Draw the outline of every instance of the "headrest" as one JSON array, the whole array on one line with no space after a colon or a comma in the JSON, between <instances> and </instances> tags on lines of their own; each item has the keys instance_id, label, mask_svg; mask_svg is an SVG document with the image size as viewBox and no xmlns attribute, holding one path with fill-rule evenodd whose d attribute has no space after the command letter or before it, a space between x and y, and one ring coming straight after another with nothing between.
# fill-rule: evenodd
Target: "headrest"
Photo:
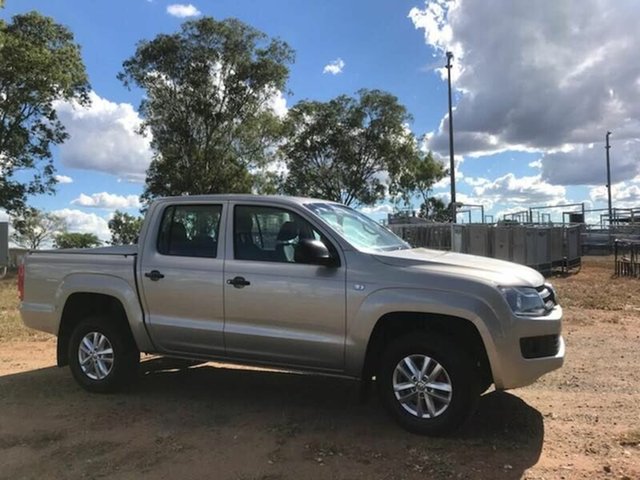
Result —
<instances>
[{"instance_id":1,"label":"headrest","mask_svg":"<svg viewBox=\"0 0 640 480\"><path fill-rule=\"evenodd\" d=\"M298 228L295 222L291 221L286 221L288 222L283 223L280 229L277 237L277 241L283 242L290 241L294 239L298 236Z\"/></svg>"}]
</instances>

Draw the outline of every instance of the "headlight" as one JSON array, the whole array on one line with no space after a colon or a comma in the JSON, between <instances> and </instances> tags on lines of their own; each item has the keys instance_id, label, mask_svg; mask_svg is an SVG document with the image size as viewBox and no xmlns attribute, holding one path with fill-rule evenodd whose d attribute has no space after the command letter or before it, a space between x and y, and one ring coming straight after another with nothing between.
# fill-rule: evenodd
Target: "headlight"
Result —
<instances>
[{"instance_id":1,"label":"headlight","mask_svg":"<svg viewBox=\"0 0 640 480\"><path fill-rule=\"evenodd\" d=\"M505 287L500 289L507 302L511 308L514 314L521 316L542 316L547 313L544 302L539 293L535 288L527 287Z\"/></svg>"}]
</instances>

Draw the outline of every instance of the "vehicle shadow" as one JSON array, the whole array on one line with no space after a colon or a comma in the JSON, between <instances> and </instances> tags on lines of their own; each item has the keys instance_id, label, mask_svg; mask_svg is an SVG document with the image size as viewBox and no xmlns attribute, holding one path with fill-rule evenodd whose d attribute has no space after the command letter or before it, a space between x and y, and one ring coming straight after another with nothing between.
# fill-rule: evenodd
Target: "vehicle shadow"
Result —
<instances>
[{"instance_id":1,"label":"vehicle shadow","mask_svg":"<svg viewBox=\"0 0 640 480\"><path fill-rule=\"evenodd\" d=\"M66 369L51 368L0 377L0 417L0 459L3 451L3 435L21 439L21 445L31 445L21 432L49 428L72 433L79 412L89 413L91 420L82 430L84 437L88 429L103 441L111 435L120 438L145 438L134 432L135 425L144 425L150 448L158 449L158 438L168 435L176 442L190 445L189 449L172 451L166 458L178 458L205 446L207 454L189 464L190 472L199 469L198 462L214 462L218 455L230 462L224 446L242 436L244 443L255 451L258 458L263 450L269 469L287 464L291 472L319 464L327 467L324 472L333 472L328 478L482 478L519 479L540 457L544 436L543 415L515 395L499 392L486 393L480 400L477 411L465 427L449 438L420 437L403 431L385 414L374 393L365 404L359 400L359 384L353 381L319 376L234 368L226 366L160 359L143 362L139 381L126 393L115 395L91 395L77 387ZM105 465L118 465L118 472L137 471L139 460L128 466L126 457L111 458ZM239 460L233 473L219 478L244 478L247 460ZM73 438L69 436L57 439L59 451ZM300 478L280 472L273 478ZM159 465L167 459L156 455L153 460ZM248 477L263 478L264 474L251 473ZM9 472L19 476L19 466ZM9 421L21 415L21 423ZM120 421L118 429L114 431L113 422Z\"/></svg>"},{"instance_id":2,"label":"vehicle shadow","mask_svg":"<svg viewBox=\"0 0 640 480\"><path fill-rule=\"evenodd\" d=\"M491 391L480 398L476 412L464 427L449 437L441 438L427 438L405 432L390 419L379 402L374 387L364 404L360 395L360 383L349 380L312 375L220 365L163 358L155 358L142 364L142 375L147 384L141 383L135 391L143 395L150 391L162 395L179 385L174 400L182 401L184 393L194 399L210 396L219 419L231 426L242 427L244 419L253 414L265 419L267 429L280 430L302 437L316 435L323 438L322 447L337 451L342 448L331 441L351 436L355 442L388 452L390 446L404 445L406 451L399 451L411 467L416 472L428 471L436 478L467 473L472 478L495 478L498 471L501 479L520 479L525 470L536 464L541 454L544 438L544 423L540 412L512 393ZM238 405L242 405L242 415L238 417ZM429 465L435 463L436 469L429 469Z\"/></svg>"}]
</instances>

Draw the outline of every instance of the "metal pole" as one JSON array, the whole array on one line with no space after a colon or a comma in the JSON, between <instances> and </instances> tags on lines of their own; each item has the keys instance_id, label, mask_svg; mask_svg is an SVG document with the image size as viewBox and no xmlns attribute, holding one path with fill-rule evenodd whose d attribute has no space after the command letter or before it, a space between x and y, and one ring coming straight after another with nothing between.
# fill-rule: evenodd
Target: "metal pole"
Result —
<instances>
[{"instance_id":1,"label":"metal pole","mask_svg":"<svg viewBox=\"0 0 640 480\"><path fill-rule=\"evenodd\" d=\"M482 205L480 207L481 209L481 213L482 221L483 225L485 223L485 219L484 206Z\"/></svg>"},{"instance_id":2,"label":"metal pole","mask_svg":"<svg viewBox=\"0 0 640 480\"><path fill-rule=\"evenodd\" d=\"M606 147L605 145L606 153L607 179L608 203L609 223L610 227L613 218L612 213L612 206L611 185L610 162L610 152L609 154L610 149L609 138L612 132L607 130L606 137Z\"/></svg>"},{"instance_id":3,"label":"metal pole","mask_svg":"<svg viewBox=\"0 0 640 480\"><path fill-rule=\"evenodd\" d=\"M451 205L452 222L456 224L456 201L455 178L454 148L453 131L452 106L451 70L452 66L451 61L453 57L453 53L449 51L447 53L446 51L447 63L446 67L448 72L448 99L449 121L449 137L450 159L450 177Z\"/></svg>"}]
</instances>

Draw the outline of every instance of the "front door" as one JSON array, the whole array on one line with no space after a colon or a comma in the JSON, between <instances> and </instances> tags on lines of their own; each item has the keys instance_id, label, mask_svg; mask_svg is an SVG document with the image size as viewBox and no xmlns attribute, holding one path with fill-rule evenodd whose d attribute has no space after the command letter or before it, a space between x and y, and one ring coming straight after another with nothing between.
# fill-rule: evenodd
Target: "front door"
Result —
<instances>
[{"instance_id":1,"label":"front door","mask_svg":"<svg viewBox=\"0 0 640 480\"><path fill-rule=\"evenodd\" d=\"M313 238L323 241L338 259L339 253L326 236L298 213L288 209L236 203L231 211L233 232L227 234L227 258L225 266L225 342L228 355L269 363L341 371L344 365L345 329L345 271L344 260L339 266L329 267L296 262L296 243L303 238Z\"/></svg>"},{"instance_id":2,"label":"front door","mask_svg":"<svg viewBox=\"0 0 640 480\"><path fill-rule=\"evenodd\" d=\"M193 204L177 203L162 206L163 210L158 216L162 219L148 231L151 237L144 246L139 277L141 284L149 333L156 347L162 352L181 354L224 355L223 329L224 321L223 290L223 246L221 240L223 203L205 203Z\"/></svg>"}]
</instances>

